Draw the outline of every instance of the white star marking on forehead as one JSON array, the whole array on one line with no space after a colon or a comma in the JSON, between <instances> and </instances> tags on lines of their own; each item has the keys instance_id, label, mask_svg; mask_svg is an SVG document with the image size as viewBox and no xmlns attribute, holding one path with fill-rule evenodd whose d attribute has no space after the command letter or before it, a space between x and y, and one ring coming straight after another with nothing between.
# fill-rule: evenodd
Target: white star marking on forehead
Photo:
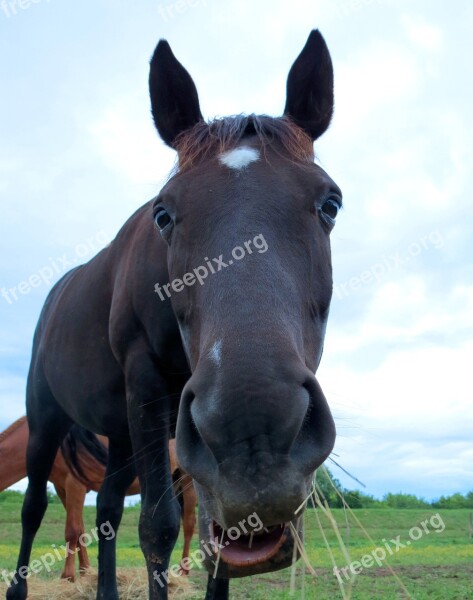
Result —
<instances>
[{"instance_id":1,"label":"white star marking on forehead","mask_svg":"<svg viewBox=\"0 0 473 600\"><path fill-rule=\"evenodd\" d=\"M248 146L242 146L228 151L220 155L219 159L221 163L230 168L236 170L241 170L247 167L251 163L258 160L260 157L259 151Z\"/></svg>"}]
</instances>

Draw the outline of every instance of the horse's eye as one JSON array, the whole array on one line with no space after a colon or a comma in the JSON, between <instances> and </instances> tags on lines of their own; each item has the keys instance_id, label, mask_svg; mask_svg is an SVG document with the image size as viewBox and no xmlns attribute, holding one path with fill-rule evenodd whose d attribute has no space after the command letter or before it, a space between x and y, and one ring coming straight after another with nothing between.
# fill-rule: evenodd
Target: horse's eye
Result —
<instances>
[{"instance_id":1,"label":"horse's eye","mask_svg":"<svg viewBox=\"0 0 473 600\"><path fill-rule=\"evenodd\" d=\"M341 207L341 203L339 199L333 197L328 199L324 202L320 208L320 211L323 218L327 220L330 224L334 224L339 211Z\"/></svg>"},{"instance_id":2,"label":"horse's eye","mask_svg":"<svg viewBox=\"0 0 473 600\"><path fill-rule=\"evenodd\" d=\"M155 213L154 220L156 225L160 231L163 231L172 221L172 219L168 212L163 208L160 208L156 214Z\"/></svg>"}]
</instances>

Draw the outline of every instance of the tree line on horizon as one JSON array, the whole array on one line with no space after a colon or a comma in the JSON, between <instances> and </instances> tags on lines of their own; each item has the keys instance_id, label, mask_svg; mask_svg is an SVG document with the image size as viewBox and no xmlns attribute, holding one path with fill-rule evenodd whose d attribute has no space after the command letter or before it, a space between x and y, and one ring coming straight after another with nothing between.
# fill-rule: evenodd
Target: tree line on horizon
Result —
<instances>
[{"instance_id":1,"label":"tree line on horizon","mask_svg":"<svg viewBox=\"0 0 473 600\"><path fill-rule=\"evenodd\" d=\"M359 490L351 490L343 487L339 480L335 478L329 469L326 467L317 471L316 478L317 485L330 508L343 508L343 498L350 508L377 508L412 509L432 508L439 509L457 509L462 508L473 509L473 489L464 495L460 493L455 493L451 495L443 495L431 502L414 494L398 493L386 493L381 500Z\"/></svg>"}]
</instances>

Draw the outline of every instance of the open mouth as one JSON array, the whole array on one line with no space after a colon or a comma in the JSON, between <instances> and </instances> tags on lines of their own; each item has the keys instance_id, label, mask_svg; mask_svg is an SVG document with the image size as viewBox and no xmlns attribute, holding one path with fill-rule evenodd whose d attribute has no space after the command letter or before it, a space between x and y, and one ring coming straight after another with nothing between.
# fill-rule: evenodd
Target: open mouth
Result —
<instances>
[{"instance_id":1,"label":"open mouth","mask_svg":"<svg viewBox=\"0 0 473 600\"><path fill-rule=\"evenodd\" d=\"M215 577L226 579L245 577L279 570L290 566L300 557L294 535L303 538L301 520L298 516L293 521L265 527L261 521L253 528L245 519L236 526L223 529L206 508L204 502L200 502L199 510L200 549L203 565L209 574ZM246 526L241 525L246 522Z\"/></svg>"},{"instance_id":2,"label":"open mouth","mask_svg":"<svg viewBox=\"0 0 473 600\"><path fill-rule=\"evenodd\" d=\"M210 526L210 539L214 541L215 547L220 549L220 560L234 567L247 567L266 562L278 553L283 544L287 539L288 524L282 524L269 527L263 527L259 530L247 533L236 531L236 528L232 528L227 531L222 529L216 522L212 520Z\"/></svg>"}]
</instances>

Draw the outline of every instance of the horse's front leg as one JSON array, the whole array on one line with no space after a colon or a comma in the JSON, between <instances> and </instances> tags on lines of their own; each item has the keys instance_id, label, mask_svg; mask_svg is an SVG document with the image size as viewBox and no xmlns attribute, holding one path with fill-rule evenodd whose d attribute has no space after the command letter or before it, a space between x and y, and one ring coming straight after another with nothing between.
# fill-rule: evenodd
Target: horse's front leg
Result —
<instances>
[{"instance_id":1,"label":"horse's front leg","mask_svg":"<svg viewBox=\"0 0 473 600\"><path fill-rule=\"evenodd\" d=\"M228 600L229 596L229 579L214 578L212 575L208 575L207 592L206 590L205 600Z\"/></svg>"},{"instance_id":2,"label":"horse's front leg","mask_svg":"<svg viewBox=\"0 0 473 600\"><path fill-rule=\"evenodd\" d=\"M140 480L142 500L139 529L140 544L146 561L149 584L149 600L168 600L169 560L179 532L180 516L179 504L174 494L172 482L169 457L170 401L169 391L165 382L156 372L156 367L151 364L145 369L146 358L140 357L136 371L139 376L135 379L133 369L127 377L128 417L138 475Z\"/></svg>"}]
</instances>

